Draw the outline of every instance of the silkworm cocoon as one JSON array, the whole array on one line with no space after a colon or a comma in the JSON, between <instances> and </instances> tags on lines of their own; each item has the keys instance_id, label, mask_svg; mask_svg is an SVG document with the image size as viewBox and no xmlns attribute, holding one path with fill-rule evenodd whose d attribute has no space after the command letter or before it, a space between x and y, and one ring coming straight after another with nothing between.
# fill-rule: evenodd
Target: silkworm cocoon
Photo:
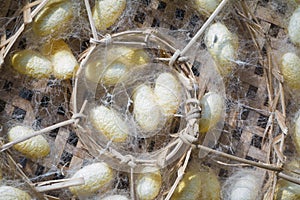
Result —
<instances>
[{"instance_id":1,"label":"silkworm cocoon","mask_svg":"<svg viewBox=\"0 0 300 200\"><path fill-rule=\"evenodd\" d=\"M105 30L114 24L121 15L123 12L126 6L126 0L96 0L95 5L92 12L94 23L95 21L95 27L99 30Z\"/></svg>"},{"instance_id":2,"label":"silkworm cocoon","mask_svg":"<svg viewBox=\"0 0 300 200\"><path fill-rule=\"evenodd\" d=\"M50 152L50 146L46 139L41 135L38 135L22 142L18 143L13 146L16 150L23 154L27 157L32 159L36 159L46 157ZM25 126L16 126L12 128L11 128L8 133L8 138L9 142L11 142L17 140L26 136L32 135L35 131L33 129Z\"/></svg>"},{"instance_id":3,"label":"silkworm cocoon","mask_svg":"<svg viewBox=\"0 0 300 200\"><path fill-rule=\"evenodd\" d=\"M261 188L261 179L255 171L251 170L241 170L236 173L228 179L225 183L225 185L222 190L223 193L225 198L223 199L238 200L245 199L250 200L254 200L258 199L259 195L259 192Z\"/></svg>"},{"instance_id":4,"label":"silkworm cocoon","mask_svg":"<svg viewBox=\"0 0 300 200\"><path fill-rule=\"evenodd\" d=\"M40 36L44 36L49 35L53 33L57 33L61 31L64 31L68 25L71 21L74 15L74 12L72 2L69 0L66 0L62 1L56 1L48 3L37 15L34 19L33 21L33 25L32 25L34 33Z\"/></svg>"},{"instance_id":5,"label":"silkworm cocoon","mask_svg":"<svg viewBox=\"0 0 300 200\"><path fill-rule=\"evenodd\" d=\"M159 194L162 183L162 178L160 173L158 169L150 167L147 167L143 169L141 173L138 177L136 184L136 193L139 199L142 200L150 200L155 199L158 194Z\"/></svg>"},{"instance_id":6,"label":"silkworm cocoon","mask_svg":"<svg viewBox=\"0 0 300 200\"><path fill-rule=\"evenodd\" d=\"M53 73L56 78L61 79L68 79L72 77L74 73L78 68L79 66L77 61L68 45L62 40L57 40L48 43L43 47L42 52L44 55L48 56L53 66Z\"/></svg>"},{"instance_id":7,"label":"silkworm cocoon","mask_svg":"<svg viewBox=\"0 0 300 200\"><path fill-rule=\"evenodd\" d=\"M50 61L44 56L42 55L38 52L31 50L23 50L14 54L12 58L12 65L15 70L22 74L23 74L36 78L44 78L49 77L52 72L52 65Z\"/></svg>"},{"instance_id":8,"label":"silkworm cocoon","mask_svg":"<svg viewBox=\"0 0 300 200\"><path fill-rule=\"evenodd\" d=\"M0 200L30 200L32 199L30 195L26 192L17 188L9 186L0 186Z\"/></svg>"},{"instance_id":9,"label":"silkworm cocoon","mask_svg":"<svg viewBox=\"0 0 300 200\"><path fill-rule=\"evenodd\" d=\"M88 64L85 71L85 75L87 79L96 83L100 82L106 85L115 85L131 68L145 64L149 61L149 57L145 51L141 49L136 49L125 47L114 47L105 52L105 59L100 59L95 61Z\"/></svg>"},{"instance_id":10,"label":"silkworm cocoon","mask_svg":"<svg viewBox=\"0 0 300 200\"><path fill-rule=\"evenodd\" d=\"M296 118L295 125L295 131L293 135L293 139L296 147L296 149L299 155L300 153L300 116L299 114Z\"/></svg>"},{"instance_id":11,"label":"silkworm cocoon","mask_svg":"<svg viewBox=\"0 0 300 200\"><path fill-rule=\"evenodd\" d=\"M234 64L234 59L235 61L237 57L237 53L238 43L237 38L228 30L226 26L221 23L217 22L209 27L208 31L207 31L204 39L206 47L213 58L216 64L218 70L221 75L226 76L232 72Z\"/></svg>"},{"instance_id":12,"label":"silkworm cocoon","mask_svg":"<svg viewBox=\"0 0 300 200\"><path fill-rule=\"evenodd\" d=\"M114 142L124 142L127 138L129 133L129 129L128 126L118 113L114 109L110 108L110 109L102 105L96 107L91 110L90 115L90 119L93 126L96 129L106 136L106 137Z\"/></svg>"},{"instance_id":13,"label":"silkworm cocoon","mask_svg":"<svg viewBox=\"0 0 300 200\"><path fill-rule=\"evenodd\" d=\"M284 78L285 83L292 89L300 89L300 58L294 53L289 53L291 52L284 54L281 59L281 72Z\"/></svg>"},{"instance_id":14,"label":"silkworm cocoon","mask_svg":"<svg viewBox=\"0 0 300 200\"><path fill-rule=\"evenodd\" d=\"M111 168L104 162L99 162L97 163L91 164L84 167L76 172L72 177L73 178L80 178L80 177L84 178L85 184L77 186L73 186L69 188L72 193L77 196L89 196L100 190L100 189L105 187L109 185L109 184L113 179L113 172Z\"/></svg>"},{"instance_id":15,"label":"silkworm cocoon","mask_svg":"<svg viewBox=\"0 0 300 200\"><path fill-rule=\"evenodd\" d=\"M220 121L224 112L225 106L224 99L218 94L214 92L207 92L202 98L200 102L201 106L201 117L199 121L199 132L202 133L208 132L210 130Z\"/></svg>"},{"instance_id":16,"label":"silkworm cocoon","mask_svg":"<svg viewBox=\"0 0 300 200\"><path fill-rule=\"evenodd\" d=\"M156 97L153 91L149 86L143 84L136 88L134 92L133 99L133 111L135 119L138 124L143 131L150 132L157 130L165 121L164 115L162 113L161 109L156 100Z\"/></svg>"},{"instance_id":17,"label":"silkworm cocoon","mask_svg":"<svg viewBox=\"0 0 300 200\"><path fill-rule=\"evenodd\" d=\"M220 184L217 177L211 170L207 171L203 171L189 170L184 174L183 178L179 183L171 198L171 200L186 200L184 199L195 200L202 199L219 200L220 198Z\"/></svg>"},{"instance_id":18,"label":"silkworm cocoon","mask_svg":"<svg viewBox=\"0 0 300 200\"><path fill-rule=\"evenodd\" d=\"M289 37L294 44L296 45L300 45L300 7L298 7L293 13L293 14L290 19L288 27L288 33Z\"/></svg>"},{"instance_id":19,"label":"silkworm cocoon","mask_svg":"<svg viewBox=\"0 0 300 200\"><path fill-rule=\"evenodd\" d=\"M200 12L201 14L203 9L205 12L212 13L216 8L219 4L221 0L195 0L196 7Z\"/></svg>"},{"instance_id":20,"label":"silkworm cocoon","mask_svg":"<svg viewBox=\"0 0 300 200\"><path fill-rule=\"evenodd\" d=\"M179 82L177 78L173 75L170 73L167 72L160 74L156 80L155 85L154 92L157 98L157 103L161 106L162 110L165 115L173 115L177 110L180 104L182 98L181 95L181 87Z\"/></svg>"},{"instance_id":21,"label":"silkworm cocoon","mask_svg":"<svg viewBox=\"0 0 300 200\"><path fill-rule=\"evenodd\" d=\"M102 199L103 200L129 200L126 196L120 195L110 195L112 196L108 196Z\"/></svg>"}]
</instances>

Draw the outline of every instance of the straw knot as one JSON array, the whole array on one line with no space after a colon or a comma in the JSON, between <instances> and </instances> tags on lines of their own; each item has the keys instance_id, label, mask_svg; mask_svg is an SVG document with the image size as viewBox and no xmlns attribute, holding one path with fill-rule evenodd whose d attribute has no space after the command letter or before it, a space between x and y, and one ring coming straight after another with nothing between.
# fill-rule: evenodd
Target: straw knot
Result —
<instances>
[{"instance_id":1,"label":"straw knot","mask_svg":"<svg viewBox=\"0 0 300 200\"><path fill-rule=\"evenodd\" d=\"M170 59L169 64L169 66L173 66L173 65L178 58L180 57L181 53L181 52L178 48Z\"/></svg>"},{"instance_id":2,"label":"straw knot","mask_svg":"<svg viewBox=\"0 0 300 200\"><path fill-rule=\"evenodd\" d=\"M121 162L120 160L121 164L125 164L123 163L127 164L132 168L136 167L137 164L135 162L135 158L131 155L126 155L121 157Z\"/></svg>"},{"instance_id":3,"label":"straw knot","mask_svg":"<svg viewBox=\"0 0 300 200\"><path fill-rule=\"evenodd\" d=\"M107 45L111 44L112 42L112 36L110 34L106 34L104 37L105 43Z\"/></svg>"},{"instance_id":4,"label":"straw knot","mask_svg":"<svg viewBox=\"0 0 300 200\"><path fill-rule=\"evenodd\" d=\"M86 116L84 114L80 113L75 113L74 115L73 113L72 119L78 119L83 118Z\"/></svg>"},{"instance_id":5,"label":"straw knot","mask_svg":"<svg viewBox=\"0 0 300 200\"><path fill-rule=\"evenodd\" d=\"M189 145L193 145L193 143L195 143L198 139L198 138L192 135L190 135L188 131L184 130L179 133L179 138L185 143Z\"/></svg>"}]
</instances>

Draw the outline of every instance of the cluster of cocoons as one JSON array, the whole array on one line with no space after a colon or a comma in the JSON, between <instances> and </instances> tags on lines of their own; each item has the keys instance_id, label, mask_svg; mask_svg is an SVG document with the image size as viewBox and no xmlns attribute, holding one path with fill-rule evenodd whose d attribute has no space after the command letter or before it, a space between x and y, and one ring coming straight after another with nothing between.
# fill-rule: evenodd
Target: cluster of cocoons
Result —
<instances>
[{"instance_id":1,"label":"cluster of cocoons","mask_svg":"<svg viewBox=\"0 0 300 200\"><path fill-rule=\"evenodd\" d=\"M143 200L152 200L156 198L160 191L162 183L162 178L159 169L158 169L154 167L145 167L138 176L137 180L136 181L136 193L138 197L138 199Z\"/></svg>"},{"instance_id":2,"label":"cluster of cocoons","mask_svg":"<svg viewBox=\"0 0 300 200\"><path fill-rule=\"evenodd\" d=\"M220 189L221 191L220 184L218 178L211 169L203 169L199 170L193 169L189 169L184 175L182 180L179 183L171 198L171 200L186 200L184 199L195 200L202 199L219 200L220 198Z\"/></svg>"},{"instance_id":3,"label":"cluster of cocoons","mask_svg":"<svg viewBox=\"0 0 300 200\"><path fill-rule=\"evenodd\" d=\"M218 72L223 76L227 76L232 72L234 65L234 61L237 59L238 41L237 37L229 31L227 27L223 24L219 22L212 24L208 29L205 35L204 42L216 65Z\"/></svg>"},{"instance_id":4,"label":"cluster of cocoons","mask_svg":"<svg viewBox=\"0 0 300 200\"><path fill-rule=\"evenodd\" d=\"M99 57L99 59L92 61L86 66L85 71L85 75L86 79L95 83L100 83L106 86L113 86L118 83L118 81L124 77L129 71L136 67L142 66L148 62L150 58L146 52L142 49L138 49L121 46L114 46L111 48L107 49L107 52L105 52L105 57Z\"/></svg>"},{"instance_id":5,"label":"cluster of cocoons","mask_svg":"<svg viewBox=\"0 0 300 200\"><path fill-rule=\"evenodd\" d=\"M105 30L114 24L121 15L125 9L126 7L126 0L96 0L95 2L95 6L93 7L92 14L96 29L101 31Z\"/></svg>"},{"instance_id":6,"label":"cluster of cocoons","mask_svg":"<svg viewBox=\"0 0 300 200\"><path fill-rule=\"evenodd\" d=\"M18 143L13 146L14 148L15 149L21 153L26 157L32 159L44 158L45 157L50 153L50 146L46 139L41 135L38 135L22 142ZM33 129L25 126L16 126L12 128L11 128L8 133L8 138L9 142L12 142L24 137L32 135L35 131Z\"/></svg>"},{"instance_id":7,"label":"cluster of cocoons","mask_svg":"<svg viewBox=\"0 0 300 200\"><path fill-rule=\"evenodd\" d=\"M47 78L53 74L56 78L61 79L68 79L72 77L74 72L78 69L78 65L77 61L68 45L62 40L55 40L45 44L42 48L41 52L32 50L23 50L16 53L12 56L12 65L15 70L20 73L30 76L34 78Z\"/></svg>"},{"instance_id":8,"label":"cluster of cocoons","mask_svg":"<svg viewBox=\"0 0 300 200\"><path fill-rule=\"evenodd\" d=\"M163 72L157 77L154 89L145 84L140 85L133 91L133 114L138 125L142 132L152 132L156 131L163 126L169 117L176 113L181 101L181 85L175 76L168 72ZM113 109L101 105L94 108L90 111L90 119L94 128L103 133L106 137L114 142L124 142L129 134L129 128L124 119Z\"/></svg>"},{"instance_id":9,"label":"cluster of cocoons","mask_svg":"<svg viewBox=\"0 0 300 200\"><path fill-rule=\"evenodd\" d=\"M290 39L295 45L300 46L300 7L298 7L293 13L290 19L288 26L288 34Z\"/></svg>"},{"instance_id":10,"label":"cluster of cocoons","mask_svg":"<svg viewBox=\"0 0 300 200\"><path fill-rule=\"evenodd\" d=\"M113 171L110 167L109 165L104 162L98 162L85 166L76 172L72 177L73 178L80 178L80 177L84 178L84 184L82 185L69 187L70 191L75 195L81 197L87 197L92 195L96 193L96 192L109 186L110 182L113 180L114 176Z\"/></svg>"},{"instance_id":11,"label":"cluster of cocoons","mask_svg":"<svg viewBox=\"0 0 300 200\"><path fill-rule=\"evenodd\" d=\"M66 29L66 27L69 26L74 16L74 12L73 5L71 0L50 0L43 9L39 12L35 18L34 18L32 27L35 34L39 36L46 36L52 34L60 34L58 33Z\"/></svg>"},{"instance_id":12,"label":"cluster of cocoons","mask_svg":"<svg viewBox=\"0 0 300 200\"><path fill-rule=\"evenodd\" d=\"M32 199L30 195L26 192L20 189L10 186L0 186L0 200L30 200Z\"/></svg>"},{"instance_id":13,"label":"cluster of cocoons","mask_svg":"<svg viewBox=\"0 0 300 200\"><path fill-rule=\"evenodd\" d=\"M168 72L164 72L159 75L156 80L155 84L154 89L146 85L142 85L138 86L134 92L133 98L133 102L134 107L133 112L136 120L142 131L149 132L156 131L159 127L163 126L169 117L176 113L180 104L182 97L181 91L182 91L180 83L176 77L172 74Z\"/></svg>"},{"instance_id":14,"label":"cluster of cocoons","mask_svg":"<svg viewBox=\"0 0 300 200\"><path fill-rule=\"evenodd\" d=\"M201 117L199 121L199 132L201 133L205 133L211 130L221 119L224 113L225 105L225 103L223 97L217 93L213 92L208 92L201 98L200 105L202 110L201 111Z\"/></svg>"}]
</instances>

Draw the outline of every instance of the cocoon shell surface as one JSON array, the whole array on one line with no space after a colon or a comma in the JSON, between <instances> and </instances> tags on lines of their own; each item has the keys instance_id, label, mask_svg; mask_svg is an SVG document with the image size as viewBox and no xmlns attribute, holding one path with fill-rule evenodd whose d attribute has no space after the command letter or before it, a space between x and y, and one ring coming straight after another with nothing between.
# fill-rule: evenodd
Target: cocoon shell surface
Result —
<instances>
[{"instance_id":1,"label":"cocoon shell surface","mask_svg":"<svg viewBox=\"0 0 300 200\"><path fill-rule=\"evenodd\" d=\"M43 158L47 156L50 152L50 146L46 139L41 135L38 135L27 140L14 145L13 147L18 151L23 154L28 158L34 159ZM12 128L11 128L8 133L8 138L9 142L11 142L17 140L26 136L32 135L34 132L34 130L28 127L22 126L16 126Z\"/></svg>"},{"instance_id":2,"label":"cocoon shell surface","mask_svg":"<svg viewBox=\"0 0 300 200\"><path fill-rule=\"evenodd\" d=\"M290 19L288 27L288 33L289 37L294 44L299 46L300 44L300 5L293 13Z\"/></svg>"},{"instance_id":3,"label":"cocoon shell surface","mask_svg":"<svg viewBox=\"0 0 300 200\"><path fill-rule=\"evenodd\" d=\"M219 200L220 198L220 184L216 175L211 171L203 171L189 170L184 174L183 178L179 183L171 198L171 200L183 200L187 199L192 200L198 200L202 199Z\"/></svg>"},{"instance_id":4,"label":"cocoon shell surface","mask_svg":"<svg viewBox=\"0 0 300 200\"><path fill-rule=\"evenodd\" d=\"M277 183L276 187L275 196L274 200L296 200L300 199L300 186L297 184L295 184L285 180L279 180Z\"/></svg>"},{"instance_id":5,"label":"cocoon shell surface","mask_svg":"<svg viewBox=\"0 0 300 200\"><path fill-rule=\"evenodd\" d=\"M49 77L52 72L52 63L44 56L39 53L39 52L31 50L23 50L16 53L12 56L12 65L15 70L22 74L23 74L36 78L45 78Z\"/></svg>"},{"instance_id":6,"label":"cocoon shell surface","mask_svg":"<svg viewBox=\"0 0 300 200\"><path fill-rule=\"evenodd\" d=\"M52 63L53 67L53 73L56 78L61 79L70 79L79 67L77 61L68 45L62 40L56 40L46 44L42 49L42 53L49 58Z\"/></svg>"},{"instance_id":7,"label":"cocoon shell surface","mask_svg":"<svg viewBox=\"0 0 300 200\"><path fill-rule=\"evenodd\" d=\"M95 5L92 11L93 19L95 23L95 27L99 30L105 30L114 24L121 15L123 12L126 6L126 0L95 0Z\"/></svg>"},{"instance_id":8,"label":"cocoon shell surface","mask_svg":"<svg viewBox=\"0 0 300 200\"><path fill-rule=\"evenodd\" d=\"M202 13L203 13L203 9L205 12L212 13L214 11L221 1L222 0L195 0L195 3L197 7L196 7L199 12Z\"/></svg>"},{"instance_id":9,"label":"cocoon shell surface","mask_svg":"<svg viewBox=\"0 0 300 200\"><path fill-rule=\"evenodd\" d=\"M149 57L145 51L141 49L136 49L125 47L118 46L120 47L113 47L105 52L105 57L103 58L97 59L93 61L88 64L85 70L85 75L87 79L93 82L98 83L102 83L105 85L114 85L131 69L138 66L145 64L149 61Z\"/></svg>"},{"instance_id":10,"label":"cocoon shell surface","mask_svg":"<svg viewBox=\"0 0 300 200\"><path fill-rule=\"evenodd\" d=\"M207 92L202 98L200 102L202 111L201 112L201 117L199 121L199 129L200 133L204 133L209 131L210 130L221 120L222 116L224 113L225 105L223 97L222 97L218 94L214 92Z\"/></svg>"},{"instance_id":11,"label":"cocoon shell surface","mask_svg":"<svg viewBox=\"0 0 300 200\"><path fill-rule=\"evenodd\" d=\"M85 184L77 186L73 186L69 188L72 193L77 196L89 196L100 190L102 188L108 185L113 179L113 173L112 169L105 163L103 162L99 162L97 163L91 164L84 167L76 172L72 177L73 178L80 178L80 177L84 178Z\"/></svg>"},{"instance_id":12,"label":"cocoon shell surface","mask_svg":"<svg viewBox=\"0 0 300 200\"><path fill-rule=\"evenodd\" d=\"M281 71L284 78L285 83L292 89L300 89L300 58L294 53L292 53L288 52L290 53L286 53L282 56L281 63Z\"/></svg>"},{"instance_id":13,"label":"cocoon shell surface","mask_svg":"<svg viewBox=\"0 0 300 200\"><path fill-rule=\"evenodd\" d=\"M170 73L165 72L165 73L160 74L156 80L155 84L154 93L156 95L158 104L161 106L162 110L165 115L171 115L175 114L180 104L182 98L181 89L182 89L180 84L178 80Z\"/></svg>"},{"instance_id":14,"label":"cocoon shell surface","mask_svg":"<svg viewBox=\"0 0 300 200\"><path fill-rule=\"evenodd\" d=\"M0 186L0 200L30 200L32 199L30 195L26 192L17 188L9 186Z\"/></svg>"},{"instance_id":15,"label":"cocoon shell surface","mask_svg":"<svg viewBox=\"0 0 300 200\"><path fill-rule=\"evenodd\" d=\"M232 61L236 60L237 56L237 52L238 44L237 38L229 31L225 25L219 22L216 23L211 25L206 33L204 40L206 46L209 52L213 58L216 64L217 68L219 72L222 76L226 76L230 74L232 71L234 66L234 62Z\"/></svg>"},{"instance_id":16,"label":"cocoon shell surface","mask_svg":"<svg viewBox=\"0 0 300 200\"><path fill-rule=\"evenodd\" d=\"M92 124L94 128L103 133L106 137L114 142L123 142L126 140L129 133L129 129L126 123L125 122L118 113L114 109L110 109L102 105L94 108L90 111L90 119Z\"/></svg>"},{"instance_id":17,"label":"cocoon shell surface","mask_svg":"<svg viewBox=\"0 0 300 200\"><path fill-rule=\"evenodd\" d=\"M139 174L136 184L136 191L137 195L140 200L151 200L155 199L158 194L159 194L162 182L162 178L160 173L158 169L153 168L149 167L145 167L141 172L141 174Z\"/></svg>"},{"instance_id":18,"label":"cocoon shell surface","mask_svg":"<svg viewBox=\"0 0 300 200\"><path fill-rule=\"evenodd\" d=\"M120 195L110 195L112 196L108 196L102 199L103 200L129 200L126 196Z\"/></svg>"},{"instance_id":19,"label":"cocoon shell surface","mask_svg":"<svg viewBox=\"0 0 300 200\"><path fill-rule=\"evenodd\" d=\"M69 26L69 24L74 16L74 12L73 8L72 1L68 0L63 0L59 1L50 1L37 15L34 19L33 22L33 30L35 34L41 36L45 36L49 35L53 33L57 34L58 32L66 30L65 26Z\"/></svg>"},{"instance_id":20,"label":"cocoon shell surface","mask_svg":"<svg viewBox=\"0 0 300 200\"><path fill-rule=\"evenodd\" d=\"M138 86L134 92L133 97L133 107L134 105L133 111L135 119L138 124L143 131L150 132L157 130L160 126L164 124L165 120L165 118L163 114L161 109L156 100L156 97L153 91L149 86L143 84L139 86Z\"/></svg>"}]
</instances>

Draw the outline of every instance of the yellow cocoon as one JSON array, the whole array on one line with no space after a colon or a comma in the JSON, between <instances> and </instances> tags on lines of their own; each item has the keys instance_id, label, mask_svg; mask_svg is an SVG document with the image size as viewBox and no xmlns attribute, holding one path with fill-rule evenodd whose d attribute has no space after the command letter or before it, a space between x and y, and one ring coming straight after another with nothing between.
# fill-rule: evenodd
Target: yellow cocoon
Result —
<instances>
[{"instance_id":1,"label":"yellow cocoon","mask_svg":"<svg viewBox=\"0 0 300 200\"><path fill-rule=\"evenodd\" d=\"M298 184L292 183L288 181L284 180L279 180L277 183L276 187L275 198L273 199L278 200L296 200L300 199L300 187Z\"/></svg>"},{"instance_id":2,"label":"yellow cocoon","mask_svg":"<svg viewBox=\"0 0 300 200\"><path fill-rule=\"evenodd\" d=\"M288 33L289 37L294 44L296 45L300 45L300 7L298 7L293 13L293 14L290 19L288 27Z\"/></svg>"},{"instance_id":3,"label":"yellow cocoon","mask_svg":"<svg viewBox=\"0 0 300 200\"><path fill-rule=\"evenodd\" d=\"M0 186L0 200L30 200L32 199L28 193L24 191L17 188L16 188L9 186Z\"/></svg>"},{"instance_id":4,"label":"yellow cocoon","mask_svg":"<svg viewBox=\"0 0 300 200\"><path fill-rule=\"evenodd\" d=\"M297 119L296 117L295 126L295 131L293 135L293 139L296 147L297 153L300 154L300 115L298 115Z\"/></svg>"},{"instance_id":5,"label":"yellow cocoon","mask_svg":"<svg viewBox=\"0 0 300 200\"><path fill-rule=\"evenodd\" d=\"M68 45L61 39L62 40L56 40L45 44L42 49L42 53L49 58L52 63L54 76L59 79L70 79L79 67L77 61Z\"/></svg>"},{"instance_id":6,"label":"yellow cocoon","mask_svg":"<svg viewBox=\"0 0 300 200\"><path fill-rule=\"evenodd\" d=\"M16 150L25 155L25 157L33 159L43 158L47 156L50 152L50 146L46 139L41 135L38 135L27 140L16 144L13 146ZM12 142L19 139L33 134L34 130L31 128L24 126L16 126L12 128L11 128L8 133L8 138L9 142Z\"/></svg>"},{"instance_id":7,"label":"yellow cocoon","mask_svg":"<svg viewBox=\"0 0 300 200\"><path fill-rule=\"evenodd\" d=\"M172 115L176 112L178 108L182 98L181 95L181 87L179 81L170 73L165 72L165 73L160 74L156 80L155 84L154 93L156 95L158 104L160 105L163 112L166 116Z\"/></svg>"},{"instance_id":8,"label":"yellow cocoon","mask_svg":"<svg viewBox=\"0 0 300 200\"><path fill-rule=\"evenodd\" d=\"M96 60L88 64L85 70L85 75L87 79L93 82L98 83L102 83L107 86L114 85L132 68L138 66L145 64L149 61L149 57L145 51L140 49L136 49L125 47L114 47L105 52L105 58Z\"/></svg>"},{"instance_id":9,"label":"yellow cocoon","mask_svg":"<svg viewBox=\"0 0 300 200\"><path fill-rule=\"evenodd\" d=\"M186 200L184 199L193 200L207 199L212 200L219 200L220 198L220 184L217 177L211 170L207 171L203 171L189 170L184 174L183 178L179 183L171 198L171 200Z\"/></svg>"},{"instance_id":10,"label":"yellow cocoon","mask_svg":"<svg viewBox=\"0 0 300 200\"><path fill-rule=\"evenodd\" d=\"M150 132L157 130L160 126L162 126L165 121L165 118L163 114L161 109L156 100L156 97L153 91L149 86L142 84L135 89L133 96L133 107L134 105L133 111L135 119L139 126L143 131Z\"/></svg>"},{"instance_id":11,"label":"yellow cocoon","mask_svg":"<svg viewBox=\"0 0 300 200\"><path fill-rule=\"evenodd\" d=\"M155 199L158 194L159 194L162 183L162 178L160 173L158 169L153 167L145 167L138 176L136 184L136 193L139 199L142 200L151 200Z\"/></svg>"},{"instance_id":12,"label":"yellow cocoon","mask_svg":"<svg viewBox=\"0 0 300 200\"><path fill-rule=\"evenodd\" d=\"M49 77L52 72L52 65L51 63L46 57L42 55L38 52L31 50L23 50L16 53L12 56L12 65L15 70L22 74L23 74L36 78L44 78Z\"/></svg>"},{"instance_id":13,"label":"yellow cocoon","mask_svg":"<svg viewBox=\"0 0 300 200\"><path fill-rule=\"evenodd\" d=\"M93 127L99 131L104 135L110 140L114 142L123 142L126 140L129 133L129 129L128 126L118 113L114 109L110 108L110 109L102 105L94 108L90 111L90 119L93 126Z\"/></svg>"},{"instance_id":14,"label":"yellow cocoon","mask_svg":"<svg viewBox=\"0 0 300 200\"><path fill-rule=\"evenodd\" d=\"M109 184L113 179L113 172L112 170L106 163L102 162L98 162L84 167L76 172L72 177L73 178L80 178L80 177L84 178L85 184L77 186L73 186L69 188L72 193L77 196L88 196L93 195L93 194Z\"/></svg>"},{"instance_id":15,"label":"yellow cocoon","mask_svg":"<svg viewBox=\"0 0 300 200\"><path fill-rule=\"evenodd\" d=\"M300 89L300 58L294 53L289 52L289 53L284 54L281 59L281 72L284 78L285 83L292 89Z\"/></svg>"},{"instance_id":16,"label":"yellow cocoon","mask_svg":"<svg viewBox=\"0 0 300 200\"><path fill-rule=\"evenodd\" d=\"M221 0L195 0L196 8L200 13L203 13L203 10L208 13L212 13L216 8L219 4Z\"/></svg>"},{"instance_id":17,"label":"yellow cocoon","mask_svg":"<svg viewBox=\"0 0 300 200\"><path fill-rule=\"evenodd\" d=\"M102 199L103 200L129 200L126 196L120 195L110 195L112 196L108 196Z\"/></svg>"},{"instance_id":18,"label":"yellow cocoon","mask_svg":"<svg viewBox=\"0 0 300 200\"><path fill-rule=\"evenodd\" d=\"M201 106L201 117L199 121L199 132L202 133L208 132L210 130L220 121L224 112L225 106L224 99L218 94L214 92L207 92L202 98L200 102Z\"/></svg>"},{"instance_id":19,"label":"yellow cocoon","mask_svg":"<svg viewBox=\"0 0 300 200\"><path fill-rule=\"evenodd\" d=\"M69 0L65 0L63 1L54 1L47 4L37 15L34 19L33 24L33 29L34 33L40 36L45 36L49 35L53 33L57 33L66 30L65 26L69 26L74 14L72 2Z\"/></svg>"},{"instance_id":20,"label":"yellow cocoon","mask_svg":"<svg viewBox=\"0 0 300 200\"><path fill-rule=\"evenodd\" d=\"M219 22L216 23L211 25L206 33L205 38L204 37L205 44L209 52L213 58L217 66L217 68L219 72L222 76L226 76L230 74L233 69L235 59L236 60L237 56L238 42L236 37L228 30L226 26Z\"/></svg>"},{"instance_id":21,"label":"yellow cocoon","mask_svg":"<svg viewBox=\"0 0 300 200\"><path fill-rule=\"evenodd\" d=\"M114 24L121 15L123 12L126 6L126 0L95 0L95 5L92 11L92 14L96 29L101 30L105 30Z\"/></svg>"}]
</instances>

